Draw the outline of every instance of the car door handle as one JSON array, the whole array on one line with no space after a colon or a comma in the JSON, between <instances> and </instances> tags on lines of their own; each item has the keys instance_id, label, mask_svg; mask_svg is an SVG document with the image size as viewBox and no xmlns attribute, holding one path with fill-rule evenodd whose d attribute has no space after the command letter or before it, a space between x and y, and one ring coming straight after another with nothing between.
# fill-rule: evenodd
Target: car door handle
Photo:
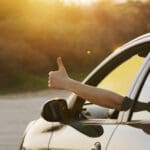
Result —
<instances>
[{"instance_id":1,"label":"car door handle","mask_svg":"<svg viewBox=\"0 0 150 150\"><path fill-rule=\"evenodd\" d=\"M94 145L94 149L93 147L92 150L101 150L101 146L100 142L96 142Z\"/></svg>"}]
</instances>

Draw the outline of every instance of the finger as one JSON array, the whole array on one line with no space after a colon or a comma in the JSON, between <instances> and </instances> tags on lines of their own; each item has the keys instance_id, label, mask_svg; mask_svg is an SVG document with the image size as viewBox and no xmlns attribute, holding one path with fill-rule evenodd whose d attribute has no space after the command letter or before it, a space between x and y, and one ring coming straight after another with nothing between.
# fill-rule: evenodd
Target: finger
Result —
<instances>
[{"instance_id":1,"label":"finger","mask_svg":"<svg viewBox=\"0 0 150 150\"><path fill-rule=\"evenodd\" d=\"M60 70L64 69L63 70L65 69L64 65L62 61L62 58L60 57L58 57L57 60L58 69Z\"/></svg>"},{"instance_id":2,"label":"finger","mask_svg":"<svg viewBox=\"0 0 150 150\"><path fill-rule=\"evenodd\" d=\"M52 73L52 71L51 71L48 73L49 77Z\"/></svg>"},{"instance_id":3,"label":"finger","mask_svg":"<svg viewBox=\"0 0 150 150\"><path fill-rule=\"evenodd\" d=\"M50 80L48 77L48 85L49 85L51 81Z\"/></svg>"},{"instance_id":4,"label":"finger","mask_svg":"<svg viewBox=\"0 0 150 150\"><path fill-rule=\"evenodd\" d=\"M48 87L51 88L52 86L51 85L51 81L48 81Z\"/></svg>"},{"instance_id":5,"label":"finger","mask_svg":"<svg viewBox=\"0 0 150 150\"><path fill-rule=\"evenodd\" d=\"M52 76L54 72L52 71L51 70L48 74L50 78Z\"/></svg>"}]
</instances>

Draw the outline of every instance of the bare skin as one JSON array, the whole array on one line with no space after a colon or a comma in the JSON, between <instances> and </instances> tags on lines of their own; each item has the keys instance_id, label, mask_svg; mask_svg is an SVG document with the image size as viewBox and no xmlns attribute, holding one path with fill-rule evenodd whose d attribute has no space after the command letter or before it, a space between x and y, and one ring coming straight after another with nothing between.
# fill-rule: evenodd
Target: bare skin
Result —
<instances>
[{"instance_id":1,"label":"bare skin","mask_svg":"<svg viewBox=\"0 0 150 150\"><path fill-rule=\"evenodd\" d=\"M57 59L58 70L49 72L49 76L48 85L49 88L60 89L67 90L75 93L81 97L85 99L87 99L91 102L96 104L102 106L115 109L118 110L120 110L123 102L124 101L124 97L118 94L111 91L87 85L81 83L81 82L74 80L69 77L65 67L60 56Z\"/></svg>"}]
</instances>

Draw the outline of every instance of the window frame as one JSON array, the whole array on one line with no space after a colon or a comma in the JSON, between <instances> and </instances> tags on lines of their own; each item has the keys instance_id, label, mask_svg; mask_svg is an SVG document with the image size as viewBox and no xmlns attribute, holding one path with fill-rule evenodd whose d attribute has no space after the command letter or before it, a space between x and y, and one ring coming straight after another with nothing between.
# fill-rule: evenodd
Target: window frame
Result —
<instances>
[{"instance_id":1,"label":"window frame","mask_svg":"<svg viewBox=\"0 0 150 150\"><path fill-rule=\"evenodd\" d=\"M132 107L132 110L130 116L131 114L130 119L131 123L132 122L136 120L132 120L133 115L134 111L135 108L138 101L140 95L144 86L147 79L150 75L150 66L146 74L142 84L140 88L140 90L137 94L137 97ZM141 121L146 121L144 120L138 120ZM149 120L150 122L150 119Z\"/></svg>"},{"instance_id":2,"label":"window frame","mask_svg":"<svg viewBox=\"0 0 150 150\"><path fill-rule=\"evenodd\" d=\"M141 91L143 86L144 86L144 84L150 71L150 52L147 57L145 59L144 63L139 71L139 74L138 72L137 76L134 81L129 92L127 96L132 99L133 99L133 101L132 105L129 110L128 110L125 112L124 112L122 120L122 122L132 122L132 120L131 120L134 110L134 108L136 104Z\"/></svg>"}]
</instances>

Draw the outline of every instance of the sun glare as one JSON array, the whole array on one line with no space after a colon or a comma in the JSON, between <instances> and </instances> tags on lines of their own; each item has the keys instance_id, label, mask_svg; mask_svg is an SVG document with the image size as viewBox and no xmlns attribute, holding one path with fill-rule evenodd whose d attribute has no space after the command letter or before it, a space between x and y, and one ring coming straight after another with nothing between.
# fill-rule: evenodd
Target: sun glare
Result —
<instances>
[{"instance_id":1,"label":"sun glare","mask_svg":"<svg viewBox=\"0 0 150 150\"><path fill-rule=\"evenodd\" d=\"M78 4L89 5L93 3L95 1L93 0L62 0L65 2L63 3L70 4Z\"/></svg>"},{"instance_id":2,"label":"sun glare","mask_svg":"<svg viewBox=\"0 0 150 150\"><path fill-rule=\"evenodd\" d=\"M90 5L94 3L95 2L100 1L102 0L61 0L59 1L63 2L68 5L74 4L81 5ZM29 0L32 2L36 2L49 3L52 1L50 0ZM112 0L115 2L119 3L123 3L127 1L128 0Z\"/></svg>"}]
</instances>

